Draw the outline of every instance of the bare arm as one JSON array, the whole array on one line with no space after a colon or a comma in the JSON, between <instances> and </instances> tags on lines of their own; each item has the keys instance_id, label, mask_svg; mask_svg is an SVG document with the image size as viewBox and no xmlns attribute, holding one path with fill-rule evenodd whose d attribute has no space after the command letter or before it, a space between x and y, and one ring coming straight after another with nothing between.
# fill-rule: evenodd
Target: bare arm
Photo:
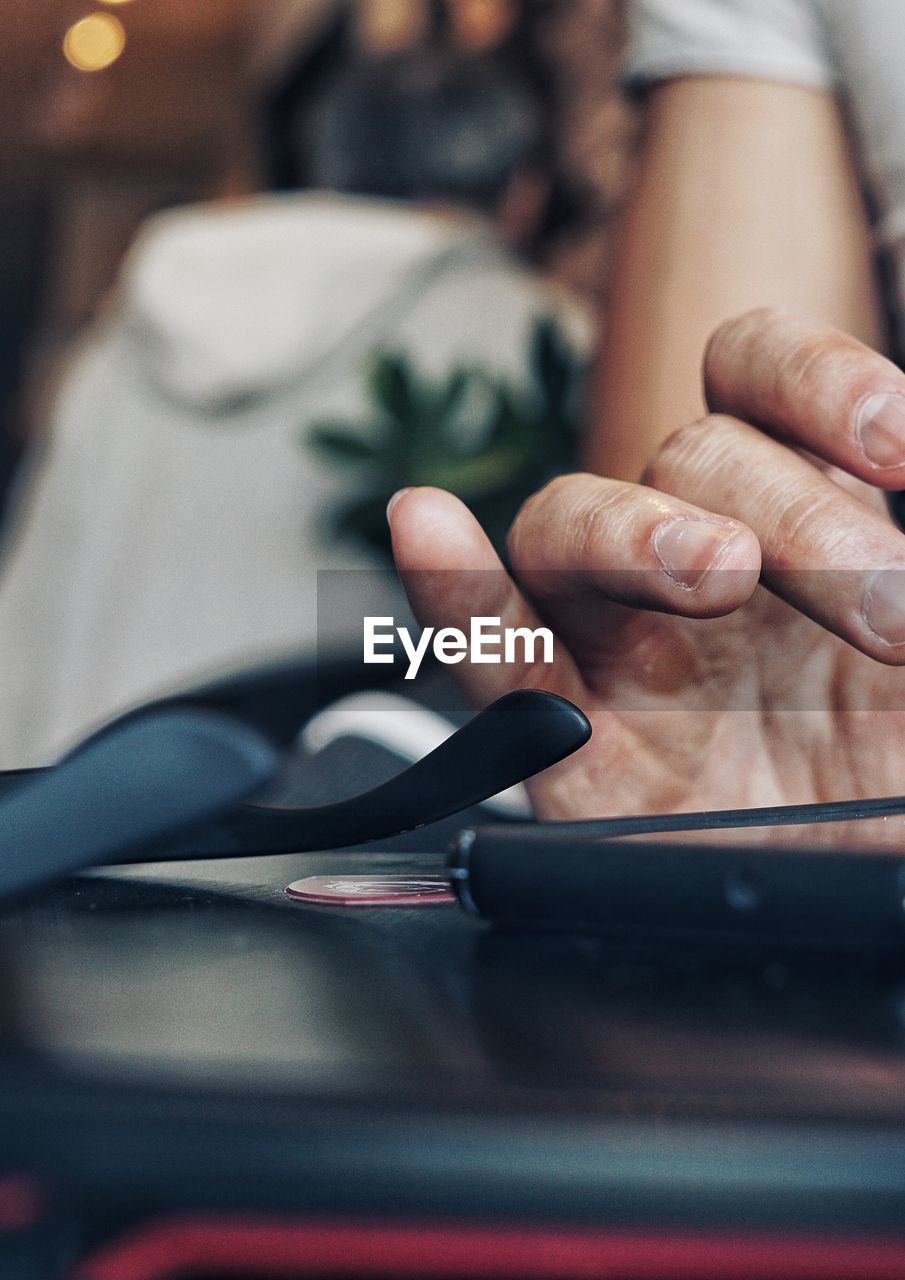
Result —
<instances>
[{"instance_id":1,"label":"bare arm","mask_svg":"<svg viewBox=\"0 0 905 1280\"><path fill-rule=\"evenodd\" d=\"M602 351L593 392L586 450L588 469L616 478L636 480L665 435L704 412L701 378L702 355L711 332L725 319L761 305L785 307L844 331L877 348L881 340L865 214L839 109L831 96L814 90L750 79L695 76L663 84L650 93L638 186L624 224Z\"/></svg>"}]
</instances>

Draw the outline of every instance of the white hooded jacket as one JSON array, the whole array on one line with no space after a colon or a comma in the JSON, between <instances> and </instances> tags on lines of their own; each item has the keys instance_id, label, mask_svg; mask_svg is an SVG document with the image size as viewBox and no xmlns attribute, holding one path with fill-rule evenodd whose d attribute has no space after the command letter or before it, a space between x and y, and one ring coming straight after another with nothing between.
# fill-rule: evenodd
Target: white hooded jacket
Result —
<instances>
[{"instance_id":1,"label":"white hooded jacket","mask_svg":"<svg viewBox=\"0 0 905 1280\"><path fill-rule=\"evenodd\" d=\"M318 195L292 195L160 214L147 225L127 258L113 302L80 346L60 390L45 443L36 453L10 528L0 586L0 766L17 767L47 762L93 727L136 702L204 674L310 646L315 638L315 571L369 566L367 555L331 543L324 531L324 511L348 490L350 480L321 464L303 444L305 428L322 419L368 420L364 375L375 350L402 351L425 375L440 376L457 366L477 364L517 385L526 379L528 338L539 315L552 315L582 354L590 341L585 313L510 258L480 219L442 216L382 202Z\"/></svg>"}]
</instances>

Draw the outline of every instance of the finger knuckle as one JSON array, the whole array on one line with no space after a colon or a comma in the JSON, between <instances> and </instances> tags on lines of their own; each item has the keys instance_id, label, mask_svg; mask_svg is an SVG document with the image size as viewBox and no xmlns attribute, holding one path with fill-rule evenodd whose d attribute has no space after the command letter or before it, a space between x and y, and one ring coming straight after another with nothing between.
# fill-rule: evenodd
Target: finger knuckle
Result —
<instances>
[{"instance_id":1,"label":"finger knuckle","mask_svg":"<svg viewBox=\"0 0 905 1280\"><path fill-rule=\"evenodd\" d=\"M656 489L668 492L681 485L691 476L697 475L703 470L710 472L731 446L731 421L718 414L710 414L680 428L669 435L649 461L642 477L642 483Z\"/></svg>"},{"instance_id":2,"label":"finger knuckle","mask_svg":"<svg viewBox=\"0 0 905 1280\"><path fill-rule=\"evenodd\" d=\"M595 562L606 539L613 537L622 521L632 512L632 493L637 487L581 473L555 478L524 503L509 533L508 550L512 562L527 567L550 566L557 558L577 566Z\"/></svg>"},{"instance_id":3,"label":"finger knuckle","mask_svg":"<svg viewBox=\"0 0 905 1280\"><path fill-rule=\"evenodd\" d=\"M547 540L543 535L538 539L538 532L560 523L576 502L591 477L579 473L555 477L524 501L518 511L507 536L507 549L511 560L517 561L534 552L533 558L537 558L536 551L539 543L543 544Z\"/></svg>"},{"instance_id":4,"label":"finger knuckle","mask_svg":"<svg viewBox=\"0 0 905 1280\"><path fill-rule=\"evenodd\" d=\"M575 509L570 535L578 564L590 568L595 567L608 559L610 550L628 539L631 526L638 511L638 487L633 485L612 484L601 488L596 494L588 493L582 506Z\"/></svg>"},{"instance_id":5,"label":"finger knuckle","mask_svg":"<svg viewBox=\"0 0 905 1280\"><path fill-rule=\"evenodd\" d=\"M785 323L788 318L788 313L785 309L774 306L759 306L728 317L718 324L712 332L707 345L708 352L718 355L722 347L759 337L781 323Z\"/></svg>"},{"instance_id":6,"label":"finger knuckle","mask_svg":"<svg viewBox=\"0 0 905 1280\"><path fill-rule=\"evenodd\" d=\"M778 570L800 563L802 539L806 539L809 545L817 541L825 557L832 558L833 542L845 535L838 527L838 495L828 487L816 489L811 485L798 482L779 482L763 497L762 518L766 539L771 548L773 563Z\"/></svg>"},{"instance_id":7,"label":"finger knuckle","mask_svg":"<svg viewBox=\"0 0 905 1280\"><path fill-rule=\"evenodd\" d=\"M760 306L730 317L721 322L712 332L706 344L703 361L705 388L710 392L721 385L739 353L757 342L761 342L779 326L789 322L789 314L785 309L773 306Z\"/></svg>"},{"instance_id":8,"label":"finger knuckle","mask_svg":"<svg viewBox=\"0 0 905 1280\"><path fill-rule=\"evenodd\" d=\"M829 377L836 383L845 371L843 353L838 344L832 345L822 333L800 337L794 344L790 344L775 365L774 383L777 399L781 402L799 403L814 398L827 383Z\"/></svg>"}]
</instances>

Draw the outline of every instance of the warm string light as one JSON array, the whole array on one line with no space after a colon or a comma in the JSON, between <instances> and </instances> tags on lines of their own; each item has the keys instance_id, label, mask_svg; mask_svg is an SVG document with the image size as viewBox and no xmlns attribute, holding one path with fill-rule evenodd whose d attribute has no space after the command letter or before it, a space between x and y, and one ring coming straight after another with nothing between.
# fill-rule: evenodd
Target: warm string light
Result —
<instances>
[{"instance_id":1,"label":"warm string light","mask_svg":"<svg viewBox=\"0 0 905 1280\"><path fill-rule=\"evenodd\" d=\"M427 34L430 24L430 0L357 0L358 38L364 47L375 53L399 52L414 48ZM516 25L519 15L519 0L444 0L453 42L465 51L480 52L492 49L506 39Z\"/></svg>"},{"instance_id":2,"label":"warm string light","mask_svg":"<svg viewBox=\"0 0 905 1280\"><path fill-rule=\"evenodd\" d=\"M95 72L107 68L121 56L126 43L126 34L122 22L111 13L97 12L78 20L66 32L63 41L63 52L68 62L79 71ZM129 0L114 0L120 4Z\"/></svg>"},{"instance_id":3,"label":"warm string light","mask_svg":"<svg viewBox=\"0 0 905 1280\"><path fill-rule=\"evenodd\" d=\"M360 0L358 8L358 37L364 47L374 52L387 53L401 51L414 45L427 31L427 6L423 0Z\"/></svg>"},{"instance_id":4,"label":"warm string light","mask_svg":"<svg viewBox=\"0 0 905 1280\"><path fill-rule=\"evenodd\" d=\"M457 42L463 47L477 52L494 48L508 36L517 22L518 14L514 0L447 0L447 5Z\"/></svg>"}]
</instances>

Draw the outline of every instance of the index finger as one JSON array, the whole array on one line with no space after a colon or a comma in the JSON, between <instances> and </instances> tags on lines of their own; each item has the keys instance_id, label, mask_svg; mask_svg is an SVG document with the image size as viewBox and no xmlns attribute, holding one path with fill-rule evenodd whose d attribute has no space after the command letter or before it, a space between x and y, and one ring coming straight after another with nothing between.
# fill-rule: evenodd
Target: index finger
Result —
<instances>
[{"instance_id":1,"label":"index finger","mask_svg":"<svg viewBox=\"0 0 905 1280\"><path fill-rule=\"evenodd\" d=\"M705 394L710 410L740 418L793 445L800 446L858 478L881 489L905 489L905 376L892 362L846 334L776 309L760 309L721 324L709 342L704 364Z\"/></svg>"},{"instance_id":2,"label":"index finger","mask_svg":"<svg viewBox=\"0 0 905 1280\"><path fill-rule=\"evenodd\" d=\"M496 619L502 628L531 633L544 625L505 569L485 532L465 505L450 493L432 488L417 488L399 491L390 502L388 512L395 562L417 621L440 632L447 628L461 629L465 620L480 617ZM517 688L538 687L581 702L585 686L565 646L557 642L553 664L542 661L503 662L497 657L462 662L453 668L457 684L469 700L481 706Z\"/></svg>"}]
</instances>

